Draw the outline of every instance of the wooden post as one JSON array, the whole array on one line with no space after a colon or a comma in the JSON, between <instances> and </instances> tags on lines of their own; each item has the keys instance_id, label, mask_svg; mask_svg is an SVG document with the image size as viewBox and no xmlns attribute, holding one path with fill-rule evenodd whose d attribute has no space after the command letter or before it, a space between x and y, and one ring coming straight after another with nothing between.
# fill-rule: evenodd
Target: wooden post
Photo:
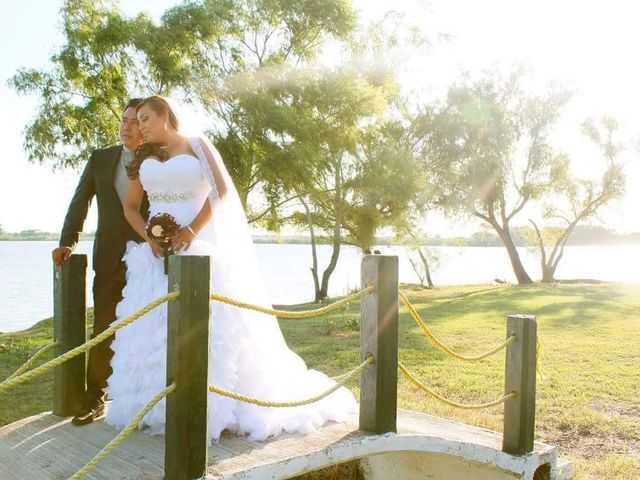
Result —
<instances>
[{"instance_id":1,"label":"wooden post","mask_svg":"<svg viewBox=\"0 0 640 480\"><path fill-rule=\"evenodd\" d=\"M165 475L166 480L189 480L204 477L206 472L208 449L208 390L210 286L210 256L184 256L172 255L169 259L169 291L180 290L180 297L168 304L167 373L167 386L175 381L177 389L166 398Z\"/></svg>"},{"instance_id":2,"label":"wooden post","mask_svg":"<svg viewBox=\"0 0 640 480\"><path fill-rule=\"evenodd\" d=\"M375 362L363 370L361 376L359 429L376 433L396 432L397 406L398 345L398 256L367 255L362 258L361 269L362 287L373 284L377 289L362 298L361 307L361 362L371 355L375 356Z\"/></svg>"},{"instance_id":3,"label":"wooden post","mask_svg":"<svg viewBox=\"0 0 640 480\"><path fill-rule=\"evenodd\" d=\"M57 344L54 349L54 355L58 356L84 343L87 337L86 322L86 280L87 258L85 254L72 254L60 269L54 266L54 340ZM52 411L55 415L62 416L74 415L82 406L84 399L86 380L86 353L82 354L62 364L54 369L53 401Z\"/></svg>"},{"instance_id":4,"label":"wooden post","mask_svg":"<svg viewBox=\"0 0 640 480\"><path fill-rule=\"evenodd\" d=\"M536 320L534 316L520 315L510 315L507 320L507 337L516 334L516 341L508 345L506 352L505 381L505 394L516 392L516 397L505 401L504 414L503 445L502 450L507 453L518 455L533 452L535 419L536 369L536 354L537 332Z\"/></svg>"}]
</instances>

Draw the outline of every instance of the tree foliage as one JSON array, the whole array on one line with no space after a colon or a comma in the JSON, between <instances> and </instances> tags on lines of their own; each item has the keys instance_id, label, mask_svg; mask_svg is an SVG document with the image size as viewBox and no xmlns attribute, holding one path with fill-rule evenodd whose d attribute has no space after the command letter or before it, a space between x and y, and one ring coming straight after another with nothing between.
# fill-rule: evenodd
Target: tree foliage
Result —
<instances>
[{"instance_id":1,"label":"tree foliage","mask_svg":"<svg viewBox=\"0 0 640 480\"><path fill-rule=\"evenodd\" d=\"M524 73L518 69L505 78L493 72L477 80L466 78L450 88L444 104L424 108L420 120L423 125L426 162L438 167L431 170L436 197L446 211L473 216L485 222L497 233L506 248L518 282L524 284L533 282L523 267L512 237L512 225L526 205L541 199L558 186L559 179L566 178L567 158L550 146L549 137L564 106L571 94L562 88L551 87L541 94L527 93L522 85Z\"/></svg>"}]
</instances>

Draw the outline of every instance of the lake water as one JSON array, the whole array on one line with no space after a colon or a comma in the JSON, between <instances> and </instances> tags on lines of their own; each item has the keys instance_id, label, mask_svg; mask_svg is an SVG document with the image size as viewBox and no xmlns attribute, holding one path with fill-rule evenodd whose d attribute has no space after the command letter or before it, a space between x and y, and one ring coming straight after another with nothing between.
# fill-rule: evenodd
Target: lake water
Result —
<instances>
[{"instance_id":1,"label":"lake water","mask_svg":"<svg viewBox=\"0 0 640 480\"><path fill-rule=\"evenodd\" d=\"M44 318L52 316L52 267L50 253L58 242L18 242L0 241L0 274L3 282L0 291L0 332L14 331L26 328ZM287 244L256 244L257 254L273 303L282 304L305 302L313 299L313 281L310 273L311 250L309 245ZM429 247L438 260L431 271L435 285L453 285L491 283L497 278L515 282L505 249L500 247L445 247ZM579 246L567 247L557 273L557 278L584 278L640 284L640 245L629 246ZM329 292L331 296L343 294L350 289L359 288L360 278L359 270L361 255L358 248L346 246L342 248L336 271L331 277ZM400 258L400 281L417 283L418 279L411 266L406 247L379 247L382 254L397 254ZM520 249L523 260L530 275L535 279L540 277L539 259L534 249ZM331 254L331 246L321 244L318 248L320 270L325 269ZM92 241L79 242L76 253L86 253L91 261ZM91 289L93 274L90 264L87 285L88 304L92 306Z\"/></svg>"}]
</instances>

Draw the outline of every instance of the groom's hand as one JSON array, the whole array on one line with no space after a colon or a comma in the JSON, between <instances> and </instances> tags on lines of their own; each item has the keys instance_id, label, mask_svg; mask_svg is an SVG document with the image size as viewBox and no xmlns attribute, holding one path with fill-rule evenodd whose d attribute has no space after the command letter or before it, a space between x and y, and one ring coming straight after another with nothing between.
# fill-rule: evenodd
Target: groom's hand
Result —
<instances>
[{"instance_id":1,"label":"groom's hand","mask_svg":"<svg viewBox=\"0 0 640 480\"><path fill-rule=\"evenodd\" d=\"M66 260L68 259L72 252L71 248L67 246L56 247L52 252L52 258L54 263L57 267L61 267Z\"/></svg>"}]
</instances>

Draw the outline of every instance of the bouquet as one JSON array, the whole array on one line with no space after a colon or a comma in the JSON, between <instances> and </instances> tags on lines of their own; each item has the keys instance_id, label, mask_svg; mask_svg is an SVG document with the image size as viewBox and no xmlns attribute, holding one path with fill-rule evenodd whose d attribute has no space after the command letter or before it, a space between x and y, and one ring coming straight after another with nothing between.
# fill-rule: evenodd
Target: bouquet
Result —
<instances>
[{"instance_id":1,"label":"bouquet","mask_svg":"<svg viewBox=\"0 0 640 480\"><path fill-rule=\"evenodd\" d=\"M159 241L160 246L162 247L164 259L164 271L166 275L168 272L168 256L174 253L170 237L178 233L180 227L173 216L167 213L157 214L149 220L146 230L147 236Z\"/></svg>"}]
</instances>

